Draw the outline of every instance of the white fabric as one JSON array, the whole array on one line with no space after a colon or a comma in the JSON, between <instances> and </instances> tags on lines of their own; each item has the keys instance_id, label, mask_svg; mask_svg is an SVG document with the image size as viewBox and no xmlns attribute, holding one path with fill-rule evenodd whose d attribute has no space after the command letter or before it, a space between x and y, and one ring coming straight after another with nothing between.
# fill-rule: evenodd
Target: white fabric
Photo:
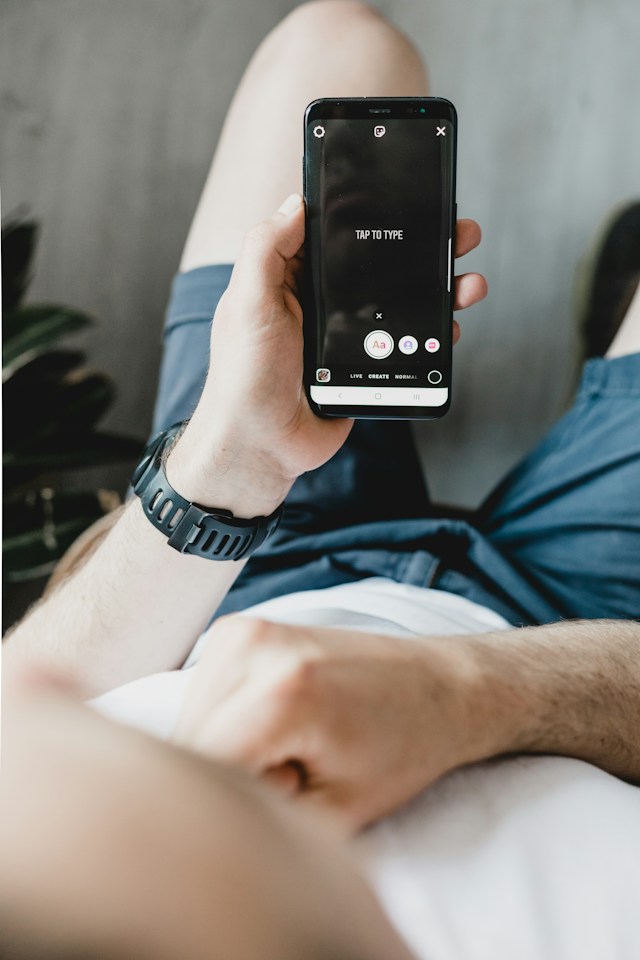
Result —
<instances>
[{"instance_id":1,"label":"white fabric","mask_svg":"<svg viewBox=\"0 0 640 960\"><path fill-rule=\"evenodd\" d=\"M375 577L357 582L319 590L307 591L275 598L245 610L243 614L283 623L346 628L363 632L374 632L392 635L449 635L487 631L507 628L509 624L504 618L489 609L451 593L399 583L385 578ZM198 659L203 637L196 644L185 666L189 666Z\"/></svg>"},{"instance_id":2,"label":"white fabric","mask_svg":"<svg viewBox=\"0 0 640 960\"><path fill-rule=\"evenodd\" d=\"M640 955L640 790L578 760L555 757L520 757L472 766L449 775L397 813L372 828L358 840L367 873L390 919L421 960L636 960Z\"/></svg>"},{"instance_id":3,"label":"white fabric","mask_svg":"<svg viewBox=\"0 0 640 960\"><path fill-rule=\"evenodd\" d=\"M393 923L421 960L610 960L636 960L640 953L640 791L582 762L567 759L529 757L486 763L453 773L404 808L366 832L356 842L369 877ZM509 627L495 612L451 594L373 578L358 583L279 597L244 612L278 622L328 626L399 635L475 633ZM93 705L106 715L161 737L168 737L175 725L190 675L186 669L135 680L93 701ZM196 663L202 647L199 640L185 666Z\"/></svg>"}]
</instances>

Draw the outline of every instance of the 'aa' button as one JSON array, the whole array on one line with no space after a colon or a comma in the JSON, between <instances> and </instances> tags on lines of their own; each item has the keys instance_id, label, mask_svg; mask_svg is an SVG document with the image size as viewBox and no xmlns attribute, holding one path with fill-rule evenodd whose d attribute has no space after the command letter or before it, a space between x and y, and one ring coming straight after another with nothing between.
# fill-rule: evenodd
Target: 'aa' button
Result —
<instances>
[{"instance_id":1,"label":"'aa' button","mask_svg":"<svg viewBox=\"0 0 640 960\"><path fill-rule=\"evenodd\" d=\"M374 330L365 337L364 342L364 349L369 356L375 359L383 359L390 355L394 348L394 341L388 332L381 330Z\"/></svg>"}]
</instances>

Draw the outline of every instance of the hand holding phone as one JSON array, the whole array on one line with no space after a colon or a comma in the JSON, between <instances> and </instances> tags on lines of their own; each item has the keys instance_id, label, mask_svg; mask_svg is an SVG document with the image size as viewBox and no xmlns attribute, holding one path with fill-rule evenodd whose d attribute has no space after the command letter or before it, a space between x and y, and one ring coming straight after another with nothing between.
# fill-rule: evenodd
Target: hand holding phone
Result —
<instances>
[{"instance_id":1,"label":"hand holding phone","mask_svg":"<svg viewBox=\"0 0 640 960\"><path fill-rule=\"evenodd\" d=\"M305 238L305 213L299 195L292 195L278 213L256 225L247 235L228 288L218 306L212 327L210 364L202 395L187 429L172 453L175 486L196 502L224 504L239 516L267 514L281 501L297 476L320 466L337 452L348 436L352 424L345 412L326 419L315 415L301 386L303 379L303 309L298 292L302 286L302 251L308 260ZM482 299L486 290L484 278L474 273L455 279L456 308L468 307ZM478 245L481 231L473 220L458 223L456 256L464 255ZM453 340L458 328L454 321Z\"/></svg>"},{"instance_id":2,"label":"hand holding phone","mask_svg":"<svg viewBox=\"0 0 640 960\"><path fill-rule=\"evenodd\" d=\"M431 418L443 416L450 407L455 216L456 114L451 102L436 98L317 99L306 108L304 171L306 209L305 342L305 383L312 408L322 416L369 418Z\"/></svg>"}]
</instances>

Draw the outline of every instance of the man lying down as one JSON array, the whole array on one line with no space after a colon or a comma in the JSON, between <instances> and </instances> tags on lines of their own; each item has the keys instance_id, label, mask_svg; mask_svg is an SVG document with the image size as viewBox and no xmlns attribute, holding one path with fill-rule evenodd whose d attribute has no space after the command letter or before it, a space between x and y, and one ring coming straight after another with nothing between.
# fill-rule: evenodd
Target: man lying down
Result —
<instances>
[{"instance_id":1,"label":"man lying down","mask_svg":"<svg viewBox=\"0 0 640 960\"><path fill-rule=\"evenodd\" d=\"M567 433L561 453L549 439L503 486L478 526L435 518L412 476L414 454L403 424L355 424L316 419L301 391L300 310L294 288L305 221L296 196L249 236L215 316L206 382L187 424L163 433L142 465L193 502L224 508L260 527L289 496L284 520L252 560L215 562L167 548L167 536L137 495L65 563L56 584L9 638L5 656L6 723L0 890L4 957L331 958L632 957L639 941L640 803L633 782L640 777L640 632L613 580L596 596L585 590L593 562L614 568L616 560L593 552L617 549L585 520L571 569L556 570L556 591L542 590L537 570L517 565L498 534L543 507L523 509L529 472L538 476L544 455L554 456L554 477L567 470L585 431L605 427L611 446L626 444L634 484L628 515L638 511L639 444L621 440L627 412L601 398L568 414L585 422ZM193 388L159 396L158 419L167 422L185 418L206 367L207 304L191 289L189 342L169 337L162 384L180 384L174 349ZM193 271L179 276L170 317L182 311ZM625 320L640 338L640 300L637 294ZM468 223L457 231L461 249L473 245L476 228ZM637 353L609 363L612 373L640 363ZM382 502L377 495L397 473L398 490ZM379 898L378 903L353 864L357 856ZM557 526L572 499L558 491ZM75 702L81 696L122 726ZM375 442L384 444L385 457L373 456ZM279 365L277 384L264 373Z\"/></svg>"},{"instance_id":2,"label":"man lying down","mask_svg":"<svg viewBox=\"0 0 640 960\"><path fill-rule=\"evenodd\" d=\"M374 10L352 0L299 5L260 45L235 94L172 293L156 418L157 437L135 473L130 502L73 550L48 594L6 643L0 949L2 957L346 960L388 958L600 958L637 957L640 844L640 735L640 321L638 208L631 209L613 275L599 278L607 310L593 313L587 362L574 407L469 521L435 508L429 501L407 423L321 420L310 411L302 387L302 313L298 292L304 237L303 204L297 192L266 220L264 216L300 183L300 124L305 105L318 96L424 96L428 91L425 68L413 44ZM455 279L456 310L470 306L487 292L484 277L469 272ZM462 256L480 243L477 223L458 221L455 254ZM82 697L116 720L151 731L150 738L78 704ZM244 558L219 560L209 543L219 543ZM358 855L380 902L352 865ZM354 843L337 837L334 824L360 834Z\"/></svg>"}]
</instances>

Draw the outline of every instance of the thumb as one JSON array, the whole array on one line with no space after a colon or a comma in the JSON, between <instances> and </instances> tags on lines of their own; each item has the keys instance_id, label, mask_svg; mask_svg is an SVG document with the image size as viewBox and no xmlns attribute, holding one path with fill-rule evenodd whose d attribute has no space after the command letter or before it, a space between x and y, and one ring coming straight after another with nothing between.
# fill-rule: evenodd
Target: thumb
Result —
<instances>
[{"instance_id":1,"label":"thumb","mask_svg":"<svg viewBox=\"0 0 640 960\"><path fill-rule=\"evenodd\" d=\"M294 193L286 199L275 214L259 223L249 231L245 238L234 272L235 278L242 288L253 296L282 286L284 282L287 266L300 250L304 240L305 225L304 218L304 205L300 194Z\"/></svg>"}]
</instances>

